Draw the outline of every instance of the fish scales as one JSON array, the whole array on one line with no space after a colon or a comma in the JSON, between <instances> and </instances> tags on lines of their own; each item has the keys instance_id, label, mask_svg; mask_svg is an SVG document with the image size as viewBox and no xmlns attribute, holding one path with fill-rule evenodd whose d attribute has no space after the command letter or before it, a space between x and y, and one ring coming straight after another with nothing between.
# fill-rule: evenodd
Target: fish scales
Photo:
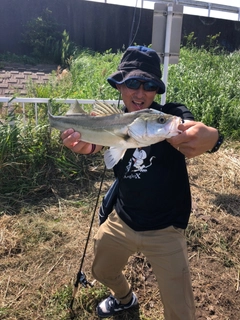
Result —
<instances>
[{"instance_id":1,"label":"fish scales","mask_svg":"<svg viewBox=\"0 0 240 320\"><path fill-rule=\"evenodd\" d=\"M71 128L81 133L81 140L86 142L110 147L110 149L106 151L104 157L107 168L110 168L116 164L124 154L126 149L147 146L161 141L179 133L178 126L181 122L181 118L151 109L146 109L128 113L123 113L115 107L113 105L111 108L103 103L96 103L100 110L100 116L94 116L86 114L80 107L79 113L76 112L77 108L76 103L73 107L74 112L72 115L71 110L68 111L66 116L53 116L49 111L49 121L51 126L61 131Z\"/></svg>"}]
</instances>

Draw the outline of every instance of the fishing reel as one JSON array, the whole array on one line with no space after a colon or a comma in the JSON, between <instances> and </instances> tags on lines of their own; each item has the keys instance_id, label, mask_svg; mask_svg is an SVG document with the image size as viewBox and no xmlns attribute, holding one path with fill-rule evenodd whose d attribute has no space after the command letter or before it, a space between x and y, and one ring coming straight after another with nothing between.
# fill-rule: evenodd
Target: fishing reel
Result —
<instances>
[{"instance_id":1,"label":"fishing reel","mask_svg":"<svg viewBox=\"0 0 240 320\"><path fill-rule=\"evenodd\" d=\"M75 297L77 292L79 282L85 288L87 288L87 286L93 287L96 280L95 279L92 283L88 281L87 282L86 275L81 271L79 271L77 275L77 277L76 281L74 285L74 288L72 298L69 307L69 311L71 315L71 319L74 319L75 315L74 311L73 310L73 305Z\"/></svg>"},{"instance_id":2,"label":"fishing reel","mask_svg":"<svg viewBox=\"0 0 240 320\"><path fill-rule=\"evenodd\" d=\"M78 282L86 288L89 284L90 287L93 287L94 284L88 281L87 282L86 275L81 271L79 275L78 276Z\"/></svg>"}]
</instances>

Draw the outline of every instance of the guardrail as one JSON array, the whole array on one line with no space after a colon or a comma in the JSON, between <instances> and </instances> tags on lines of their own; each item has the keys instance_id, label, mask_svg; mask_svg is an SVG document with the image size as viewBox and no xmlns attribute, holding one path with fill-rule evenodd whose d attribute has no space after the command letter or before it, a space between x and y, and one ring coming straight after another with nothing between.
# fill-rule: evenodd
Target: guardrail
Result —
<instances>
[{"instance_id":1,"label":"guardrail","mask_svg":"<svg viewBox=\"0 0 240 320\"><path fill-rule=\"evenodd\" d=\"M22 114L24 125L26 122L25 104L33 104L34 109L35 119L36 125L38 125L38 114L39 104L48 104L50 99L51 100L55 101L54 102L71 105L72 104L77 100L81 106L88 105L92 105L94 104L96 100L92 99L64 99L36 98L26 98L18 97L14 98L10 97L0 97L0 103L6 104L7 112L8 115L12 110L14 105L17 104L21 104L22 108ZM117 105L123 105L123 101L121 99L120 101L116 100L97 100L99 101Z\"/></svg>"}]
</instances>

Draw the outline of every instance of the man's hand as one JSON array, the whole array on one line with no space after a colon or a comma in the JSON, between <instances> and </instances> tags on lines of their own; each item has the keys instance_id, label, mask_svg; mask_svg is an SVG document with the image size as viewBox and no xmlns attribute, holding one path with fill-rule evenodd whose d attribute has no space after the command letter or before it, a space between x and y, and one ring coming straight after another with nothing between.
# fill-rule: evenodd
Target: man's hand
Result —
<instances>
[{"instance_id":1,"label":"man's hand","mask_svg":"<svg viewBox=\"0 0 240 320\"><path fill-rule=\"evenodd\" d=\"M217 142L219 135L218 130L212 127L209 127L204 124L200 122L191 121L187 121L179 126L178 129L182 131L182 133L176 136L172 137L167 140L171 145L182 153L188 158L192 158L201 154L213 148Z\"/></svg>"},{"instance_id":2,"label":"man's hand","mask_svg":"<svg viewBox=\"0 0 240 320\"><path fill-rule=\"evenodd\" d=\"M80 133L75 131L72 129L68 129L62 133L61 132L61 136L60 136L63 141L63 144L68 148L77 153L84 154L89 154L99 152L97 151L101 150L102 146L98 146L94 147L95 145L81 141L81 135Z\"/></svg>"}]
</instances>

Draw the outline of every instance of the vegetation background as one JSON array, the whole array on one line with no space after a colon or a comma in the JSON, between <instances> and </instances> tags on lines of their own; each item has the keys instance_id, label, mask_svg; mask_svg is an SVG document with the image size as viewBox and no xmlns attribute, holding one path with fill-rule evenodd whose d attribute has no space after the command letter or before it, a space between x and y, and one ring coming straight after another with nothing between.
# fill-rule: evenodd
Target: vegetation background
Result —
<instances>
[{"instance_id":1,"label":"vegetation background","mask_svg":"<svg viewBox=\"0 0 240 320\"><path fill-rule=\"evenodd\" d=\"M25 110L28 122L23 125L21 107L16 104L12 113L3 118L0 127L0 267L1 274L0 287L0 319L16 320L27 319L69 319L73 317L68 308L76 275L83 251L104 168L102 154L87 156L78 155L64 148L59 138L59 132L48 129L47 106L39 105L40 122L36 127L32 105L26 105ZM217 37L209 37L206 46L199 49L194 45L194 35L190 34L186 40L186 46L181 48L179 65L170 65L167 100L185 103L193 113L197 120L218 128L225 136L225 143L219 152L212 155L206 154L187 161L193 195L193 213L186 234L189 246L189 254L198 320L202 319L238 320L240 316L239 301L240 239L239 213L240 199L240 107L239 72L240 56L239 50L229 54L217 46ZM65 55L63 67L53 72L51 79L47 84L36 86L29 82L28 87L28 96L52 98L53 114L65 113L67 106L55 103L53 98L100 99L118 99L118 93L106 83L107 76L115 71L122 54L121 50L117 53L107 51L101 54L87 49L70 55ZM164 319L161 301L151 267L141 253L136 253L129 261L125 271L139 298L140 307L115 317L112 319ZM94 310L97 303L109 293L105 287L97 283L93 288L81 288L74 305L76 319L96 319ZM91 281L92 242L90 241L85 259L84 270ZM100 198L103 196L113 179L112 172L107 172ZM97 231L98 223L95 217L92 235ZM65 42L69 42L65 33Z\"/></svg>"}]
</instances>

